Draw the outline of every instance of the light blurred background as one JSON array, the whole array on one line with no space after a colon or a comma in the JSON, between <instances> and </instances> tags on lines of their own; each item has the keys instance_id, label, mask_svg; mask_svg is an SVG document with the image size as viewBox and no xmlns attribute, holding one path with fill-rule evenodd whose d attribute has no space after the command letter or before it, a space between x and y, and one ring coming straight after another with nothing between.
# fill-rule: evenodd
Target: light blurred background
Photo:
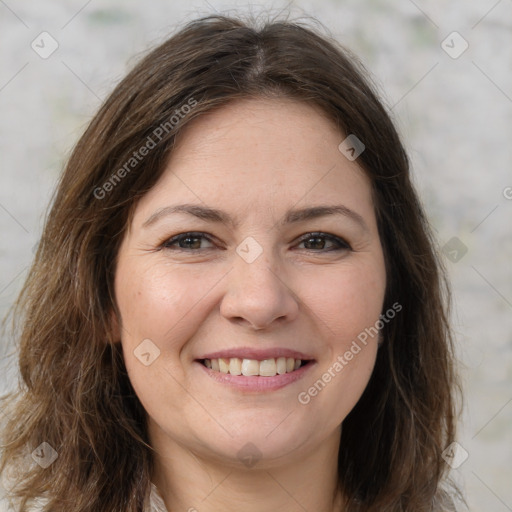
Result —
<instances>
[{"instance_id":1,"label":"light blurred background","mask_svg":"<svg viewBox=\"0 0 512 512\"><path fill-rule=\"evenodd\" d=\"M66 157L104 98L147 48L157 45L184 22L209 13L290 12L292 19L310 15L316 17L341 42L357 53L372 73L409 150L417 186L438 237L452 281L455 309L453 318L465 391L465 408L458 441L469 457L452 473L466 492L471 511L512 511L512 295L512 0L329 0L252 3L245 2L146 0L82 0L58 1L0 0L0 316L4 317L17 295L31 262L48 204ZM12 388L17 380L12 340L3 333L0 346L0 393Z\"/></svg>"}]
</instances>

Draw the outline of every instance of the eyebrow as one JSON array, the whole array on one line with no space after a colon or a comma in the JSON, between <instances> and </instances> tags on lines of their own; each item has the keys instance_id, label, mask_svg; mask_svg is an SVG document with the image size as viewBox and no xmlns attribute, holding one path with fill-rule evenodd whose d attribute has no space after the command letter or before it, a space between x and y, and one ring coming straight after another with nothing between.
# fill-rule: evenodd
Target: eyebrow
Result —
<instances>
[{"instance_id":1,"label":"eyebrow","mask_svg":"<svg viewBox=\"0 0 512 512\"><path fill-rule=\"evenodd\" d=\"M186 213L205 221L224 224L229 226L235 228L240 224L224 211L215 208L192 204L180 204L182 205L169 206L161 208L154 213L143 223L143 228L148 227L162 218L175 213ZM283 220L278 223L281 225L292 224L327 216L334 215L341 215L350 219L362 227L366 231L370 231L362 216L358 213L343 205L321 205L298 209L291 209L286 212Z\"/></svg>"}]
</instances>

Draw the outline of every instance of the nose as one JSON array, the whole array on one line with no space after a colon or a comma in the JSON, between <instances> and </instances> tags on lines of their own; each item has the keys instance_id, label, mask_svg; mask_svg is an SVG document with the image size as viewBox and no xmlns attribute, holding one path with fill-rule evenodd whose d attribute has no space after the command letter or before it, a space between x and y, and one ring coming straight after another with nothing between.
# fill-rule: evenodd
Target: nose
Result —
<instances>
[{"instance_id":1,"label":"nose","mask_svg":"<svg viewBox=\"0 0 512 512\"><path fill-rule=\"evenodd\" d=\"M299 302L291 283L285 282L284 273L280 269L278 262L274 261L263 252L259 257L250 263L238 257L235 258L234 267L227 277L226 286L226 291L221 301L220 314L231 321L250 326L253 330L262 330L270 327L275 322L288 323L297 317L299 309Z\"/></svg>"}]
</instances>

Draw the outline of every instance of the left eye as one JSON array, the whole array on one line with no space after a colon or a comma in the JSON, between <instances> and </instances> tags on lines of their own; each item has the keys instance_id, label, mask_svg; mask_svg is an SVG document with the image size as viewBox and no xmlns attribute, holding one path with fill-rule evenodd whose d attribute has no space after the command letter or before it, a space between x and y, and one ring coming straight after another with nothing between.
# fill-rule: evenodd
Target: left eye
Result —
<instances>
[{"instance_id":1,"label":"left eye","mask_svg":"<svg viewBox=\"0 0 512 512\"><path fill-rule=\"evenodd\" d=\"M306 244L310 246L304 249L316 252L324 252L344 250L351 250L350 245L344 240L336 236L320 232L305 234L299 241L299 245ZM195 251L212 247L201 247L202 239L212 244L211 239L203 233L190 232L177 235L166 241L162 244L162 248L173 250ZM331 248L326 248L326 240L332 244Z\"/></svg>"},{"instance_id":2,"label":"left eye","mask_svg":"<svg viewBox=\"0 0 512 512\"><path fill-rule=\"evenodd\" d=\"M350 250L351 248L349 244L345 241L337 236L331 235L324 233L319 232L315 233L309 233L300 239L300 244L305 243L314 246L322 252L334 251L343 250ZM326 240L334 244L334 247L327 249L325 247L326 243L325 240ZM306 250L316 250L311 248L306 248ZM322 247L318 247L319 244Z\"/></svg>"}]
</instances>

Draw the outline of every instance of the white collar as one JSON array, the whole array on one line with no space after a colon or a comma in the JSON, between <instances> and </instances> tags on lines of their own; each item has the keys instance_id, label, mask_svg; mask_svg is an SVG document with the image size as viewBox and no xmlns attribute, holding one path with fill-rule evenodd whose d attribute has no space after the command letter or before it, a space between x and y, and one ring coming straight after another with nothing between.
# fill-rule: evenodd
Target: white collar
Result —
<instances>
[{"instance_id":1,"label":"white collar","mask_svg":"<svg viewBox=\"0 0 512 512\"><path fill-rule=\"evenodd\" d=\"M147 512L168 512L163 500L156 486L152 482L151 484L150 499L149 508Z\"/></svg>"}]
</instances>

